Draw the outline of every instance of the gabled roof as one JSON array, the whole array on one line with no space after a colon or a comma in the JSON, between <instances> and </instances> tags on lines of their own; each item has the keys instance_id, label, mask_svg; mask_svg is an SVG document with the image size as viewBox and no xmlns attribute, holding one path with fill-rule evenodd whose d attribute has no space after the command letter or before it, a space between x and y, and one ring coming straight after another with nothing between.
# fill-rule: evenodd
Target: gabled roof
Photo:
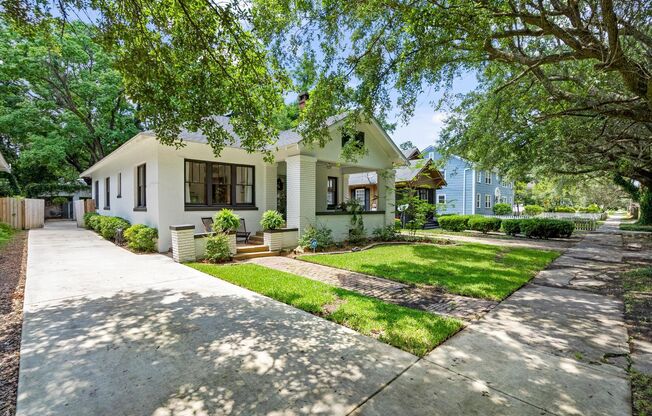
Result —
<instances>
[{"instance_id":1,"label":"gabled roof","mask_svg":"<svg viewBox=\"0 0 652 416\"><path fill-rule=\"evenodd\" d=\"M0 154L0 172L11 172L11 168L10 166L4 158L1 152Z\"/></svg>"},{"instance_id":2,"label":"gabled roof","mask_svg":"<svg viewBox=\"0 0 652 416\"><path fill-rule=\"evenodd\" d=\"M410 182L416 179L427 170L431 168L433 161L429 159L427 160L411 160L408 165L399 168L395 170L395 182L397 183ZM363 173L353 174L349 175L349 186L368 185L372 185L377 184L377 176L376 172L365 172ZM441 184L445 186L445 181L438 170L435 169L441 180Z\"/></svg>"},{"instance_id":3,"label":"gabled roof","mask_svg":"<svg viewBox=\"0 0 652 416\"><path fill-rule=\"evenodd\" d=\"M411 160L419 159L421 157L421 153L417 147L413 147L408 149L402 150L403 154L406 158L406 159Z\"/></svg>"}]
</instances>

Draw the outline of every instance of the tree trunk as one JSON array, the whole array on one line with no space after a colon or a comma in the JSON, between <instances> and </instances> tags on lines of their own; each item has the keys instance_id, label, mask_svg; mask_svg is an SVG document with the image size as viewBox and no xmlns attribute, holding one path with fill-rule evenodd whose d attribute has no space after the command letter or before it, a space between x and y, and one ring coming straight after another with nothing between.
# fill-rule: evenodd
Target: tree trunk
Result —
<instances>
[{"instance_id":1,"label":"tree trunk","mask_svg":"<svg viewBox=\"0 0 652 416\"><path fill-rule=\"evenodd\" d=\"M638 224L645 225L652 225L652 191L649 187L641 188L640 199L639 203L640 205L640 213L639 217Z\"/></svg>"}]
</instances>

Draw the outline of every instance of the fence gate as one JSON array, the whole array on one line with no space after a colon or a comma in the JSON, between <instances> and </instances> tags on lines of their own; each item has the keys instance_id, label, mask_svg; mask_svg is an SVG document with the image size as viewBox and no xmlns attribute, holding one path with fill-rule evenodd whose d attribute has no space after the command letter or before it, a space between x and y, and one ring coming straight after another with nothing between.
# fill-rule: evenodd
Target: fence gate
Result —
<instances>
[{"instance_id":1,"label":"fence gate","mask_svg":"<svg viewBox=\"0 0 652 416\"><path fill-rule=\"evenodd\" d=\"M4 222L17 229L23 229L40 228L44 226L44 199L29 199L7 198L0 198L0 222Z\"/></svg>"}]
</instances>

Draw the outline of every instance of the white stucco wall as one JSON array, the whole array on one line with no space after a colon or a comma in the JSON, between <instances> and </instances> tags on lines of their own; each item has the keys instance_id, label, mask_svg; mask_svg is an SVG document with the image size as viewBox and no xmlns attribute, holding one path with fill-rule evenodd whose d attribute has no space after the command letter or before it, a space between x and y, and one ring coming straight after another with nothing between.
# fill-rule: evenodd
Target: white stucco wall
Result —
<instances>
[{"instance_id":1,"label":"white stucco wall","mask_svg":"<svg viewBox=\"0 0 652 416\"><path fill-rule=\"evenodd\" d=\"M336 166L318 162L316 170L316 212L322 212L327 210L327 195L328 177L334 177L338 178L338 191L337 204L342 204L344 195L343 190L342 169Z\"/></svg>"},{"instance_id":2,"label":"white stucco wall","mask_svg":"<svg viewBox=\"0 0 652 416\"><path fill-rule=\"evenodd\" d=\"M145 139L129 142L121 153L119 157L110 157L105 164L92 173L92 198L95 198L95 180L99 181L99 203L96 211L102 215L119 216L129 221L133 224L139 223L158 228L158 171L156 143L150 140ZM146 164L146 191L147 211L134 211L136 197L135 193L136 173L136 167L144 163ZM106 177L110 177L110 209L105 209L106 204L105 197L105 181ZM118 184L118 173L121 173L122 188L121 197L117 196Z\"/></svg>"},{"instance_id":3,"label":"white stucco wall","mask_svg":"<svg viewBox=\"0 0 652 416\"><path fill-rule=\"evenodd\" d=\"M318 215L316 218L316 226L324 226L331 229L333 237L336 241L343 241L348 239L348 234L351 227L351 217L348 215ZM371 236L374 229L385 226L386 220L386 216L381 213L371 213L367 214L363 214L363 219L366 236Z\"/></svg>"},{"instance_id":4,"label":"white stucco wall","mask_svg":"<svg viewBox=\"0 0 652 416\"><path fill-rule=\"evenodd\" d=\"M245 209L233 209L236 214L245 219L247 230L253 233L261 229L259 222L262 215L266 208L267 194L266 196L265 176L267 172L262 154L249 154L240 149L224 148L219 158L215 157L210 146L198 143L188 143L185 147L178 149L166 146L158 145L159 177L159 203L161 207L159 218L159 250L163 251L169 249L170 234L169 225L192 224L196 226L196 232L203 232L204 228L200 218L213 216L219 209L209 208L199 211L192 211L186 210L184 200L184 163L186 159L217 162L234 163L254 166L255 210Z\"/></svg>"}]
</instances>

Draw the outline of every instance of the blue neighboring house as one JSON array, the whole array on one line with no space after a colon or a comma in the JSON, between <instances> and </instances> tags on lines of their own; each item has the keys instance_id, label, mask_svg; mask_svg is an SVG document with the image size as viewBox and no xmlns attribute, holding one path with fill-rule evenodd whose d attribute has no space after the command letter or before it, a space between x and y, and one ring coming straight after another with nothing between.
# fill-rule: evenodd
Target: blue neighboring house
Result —
<instances>
[{"instance_id":1,"label":"blue neighboring house","mask_svg":"<svg viewBox=\"0 0 652 416\"><path fill-rule=\"evenodd\" d=\"M445 209L438 210L438 214L479 214L488 215L493 214L493 206L497 203L507 203L514 206L514 195L513 182L502 178L497 171L482 171L475 168L472 163L458 156L451 156L441 165L440 170L447 184L436 192L436 204L445 204ZM434 146L429 146L422 151L422 157L439 161L444 159Z\"/></svg>"}]
</instances>

